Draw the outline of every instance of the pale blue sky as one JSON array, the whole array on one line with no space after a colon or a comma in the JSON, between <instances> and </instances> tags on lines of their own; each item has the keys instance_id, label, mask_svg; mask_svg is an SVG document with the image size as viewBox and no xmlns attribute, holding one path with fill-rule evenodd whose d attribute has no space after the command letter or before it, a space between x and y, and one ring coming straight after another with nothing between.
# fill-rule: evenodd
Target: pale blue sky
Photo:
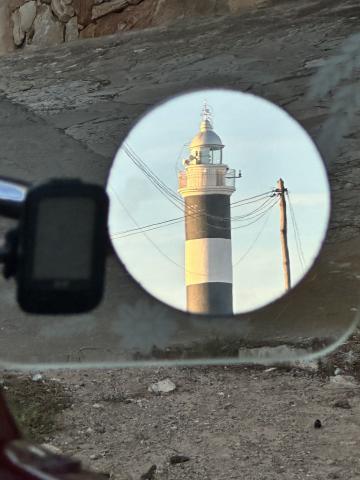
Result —
<instances>
[{"instance_id":1,"label":"pale blue sky","mask_svg":"<svg viewBox=\"0 0 360 480\"><path fill-rule=\"evenodd\" d=\"M236 181L236 191L231 198L232 202L276 188L276 181L282 176L289 191L299 228L307 270L318 252L326 231L330 208L327 178L320 156L308 135L288 114L271 103L250 94L217 89L199 91L176 97L154 109L141 119L125 140L136 153L167 185L177 192L177 170L182 168L181 160L188 157L186 145L198 131L202 106L205 98L213 111L214 129L225 145L223 156L228 167L242 170L243 177ZM234 275L234 304L236 312L243 312L262 306L282 295L284 291L279 232L279 209L277 205L263 219L245 228L234 228L232 232ZM184 222L149 232L146 237L141 234L115 240L114 245L130 272L150 293L179 308L185 308L184 263ZM165 199L120 149L115 159L109 180L113 188L108 190L111 199L110 224L111 233L121 232L136 227L134 220L140 226L182 216L182 212ZM289 243L293 281L294 285L302 278L303 273L297 252L290 215L288 213ZM260 204L233 208L232 216L246 214ZM258 239L248 254L242 258L259 234ZM234 221L231 227L237 227L242 224ZM126 212L119 201L125 206Z\"/></svg>"}]
</instances>

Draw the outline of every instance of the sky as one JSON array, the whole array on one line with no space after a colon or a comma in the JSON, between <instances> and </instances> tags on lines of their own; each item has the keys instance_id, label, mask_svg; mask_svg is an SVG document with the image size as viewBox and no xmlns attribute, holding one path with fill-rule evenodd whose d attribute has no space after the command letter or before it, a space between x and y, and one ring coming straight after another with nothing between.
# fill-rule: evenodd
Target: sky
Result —
<instances>
[{"instance_id":1,"label":"sky","mask_svg":"<svg viewBox=\"0 0 360 480\"><path fill-rule=\"evenodd\" d=\"M319 251L326 232L330 211L330 196L326 172L319 153L305 130L283 110L260 97L231 90L214 89L197 91L175 97L156 107L139 120L125 141L159 178L177 193L177 172L183 168L181 161L189 156L187 145L198 132L203 104L207 102L212 111L214 129L224 144L223 163L242 172L242 177L236 180L236 190L231 197L232 203L276 188L277 180L283 178L289 193L305 262L303 267L299 255L288 203L287 207L292 286L296 285L311 266ZM277 203L272 209L255 223L232 221L232 244L234 313L250 311L265 305L284 294L284 281L282 267L279 224L279 207ZM185 273L184 269L185 237L184 221L141 234L113 239L115 249L130 272L149 292L166 303L181 309L186 309ZM111 236L141 226L183 216L183 212L166 199L133 163L120 146L112 167L108 181L110 204L109 228ZM232 208L232 217L244 215L262 204L258 203Z\"/></svg>"}]
</instances>

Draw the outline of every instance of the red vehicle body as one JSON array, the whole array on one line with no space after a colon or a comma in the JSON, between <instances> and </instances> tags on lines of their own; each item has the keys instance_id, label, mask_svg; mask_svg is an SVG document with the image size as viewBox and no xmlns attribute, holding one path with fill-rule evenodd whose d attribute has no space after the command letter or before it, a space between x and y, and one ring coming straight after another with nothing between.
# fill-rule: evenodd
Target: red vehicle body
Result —
<instances>
[{"instance_id":1,"label":"red vehicle body","mask_svg":"<svg viewBox=\"0 0 360 480\"><path fill-rule=\"evenodd\" d=\"M104 475L83 470L80 461L69 458L65 456L55 454L40 446L37 446L25 440L17 426L15 421L8 407L2 391L0 391L0 480L7 480L104 480Z\"/></svg>"}]
</instances>

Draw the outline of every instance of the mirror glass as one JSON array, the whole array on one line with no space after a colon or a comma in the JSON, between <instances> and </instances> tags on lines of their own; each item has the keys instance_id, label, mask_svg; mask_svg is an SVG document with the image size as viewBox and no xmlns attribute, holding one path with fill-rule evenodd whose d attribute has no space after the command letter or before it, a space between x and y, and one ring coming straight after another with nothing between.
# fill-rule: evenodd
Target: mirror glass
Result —
<instances>
[{"instance_id":1,"label":"mirror glass","mask_svg":"<svg viewBox=\"0 0 360 480\"><path fill-rule=\"evenodd\" d=\"M10 180L0 178L0 200L3 200L15 202L19 202L19 203L24 201L26 195L27 189L26 187L20 184L9 181Z\"/></svg>"},{"instance_id":2,"label":"mirror glass","mask_svg":"<svg viewBox=\"0 0 360 480\"><path fill-rule=\"evenodd\" d=\"M309 270L320 250L326 234L330 212L330 196L327 175L320 155L306 131L285 111L268 101L253 95L225 89L212 89L192 92L175 97L155 107L135 125L118 151L111 170L107 188L111 204L109 222L110 235L116 252L132 276L149 292L160 300L178 309L200 314L225 315L252 311L273 302L299 283Z\"/></svg>"}]
</instances>

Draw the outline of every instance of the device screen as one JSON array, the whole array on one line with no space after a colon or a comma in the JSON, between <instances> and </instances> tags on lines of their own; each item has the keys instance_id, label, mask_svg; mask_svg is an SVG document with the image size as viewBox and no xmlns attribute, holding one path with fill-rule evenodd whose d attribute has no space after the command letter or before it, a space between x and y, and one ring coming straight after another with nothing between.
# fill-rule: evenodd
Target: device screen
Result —
<instances>
[{"instance_id":1,"label":"device screen","mask_svg":"<svg viewBox=\"0 0 360 480\"><path fill-rule=\"evenodd\" d=\"M94 236L95 216L95 203L90 197L58 197L54 196L42 200L38 207L37 224L35 238L35 247L32 276L34 280L88 280L91 276L93 240Z\"/></svg>"}]
</instances>

